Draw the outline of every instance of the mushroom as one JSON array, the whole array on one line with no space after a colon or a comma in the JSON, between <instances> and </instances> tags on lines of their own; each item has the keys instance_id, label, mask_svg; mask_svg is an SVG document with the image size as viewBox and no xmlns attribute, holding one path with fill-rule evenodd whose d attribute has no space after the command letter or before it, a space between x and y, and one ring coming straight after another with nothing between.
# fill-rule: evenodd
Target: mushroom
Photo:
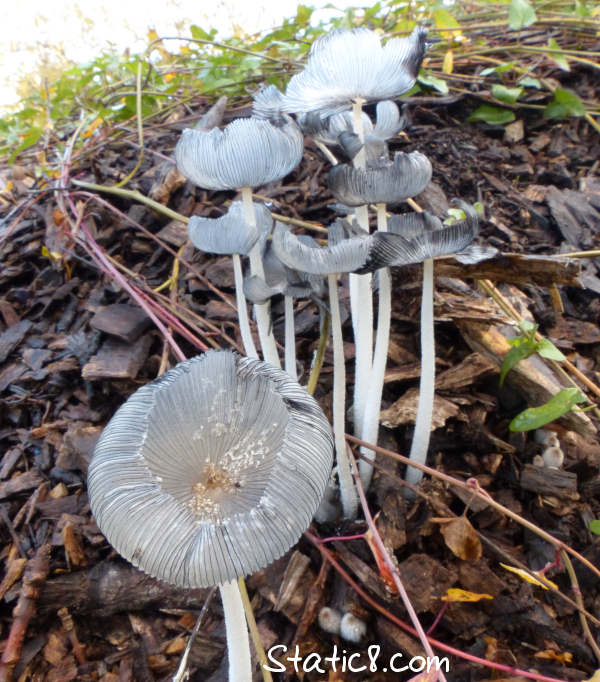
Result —
<instances>
[{"instance_id":1,"label":"mushroom","mask_svg":"<svg viewBox=\"0 0 600 682\"><path fill-rule=\"evenodd\" d=\"M179 171L194 184L208 189L219 190L241 189L245 223L254 228L257 224L251 189L282 178L299 164L303 154L303 135L291 117L280 112L282 95L275 87L270 86L257 95L253 116L235 120L223 129L185 129L175 148L175 157ZM267 304L255 305L256 318L264 359L277 367L280 363L271 328L270 314ZM249 252L251 273L264 278L261 252L256 245Z\"/></svg>"},{"instance_id":2,"label":"mushroom","mask_svg":"<svg viewBox=\"0 0 600 682\"><path fill-rule=\"evenodd\" d=\"M96 446L89 468L88 489L92 514L108 540L122 556L149 575L186 589L219 585L223 601L229 650L230 682L251 681L249 644L237 579L268 565L287 551L308 526L325 490L332 464L333 446L330 426L315 400L283 371L257 359L244 358L231 351L211 351L179 364L151 383L137 390L120 408L104 430Z\"/></svg>"},{"instance_id":3,"label":"mushroom","mask_svg":"<svg viewBox=\"0 0 600 682\"><path fill-rule=\"evenodd\" d=\"M244 208L242 202L234 201L227 212L219 218L213 219L197 216L191 216L188 225L188 237L195 247L207 253L231 255L233 264L239 324L244 349L247 356L258 358L257 353L251 333L243 287L242 267L240 255L247 255L255 246L261 254L264 250L267 239L271 232L273 220L268 209L262 204L254 203L255 224L251 225L246 222Z\"/></svg>"},{"instance_id":4,"label":"mushroom","mask_svg":"<svg viewBox=\"0 0 600 682\"><path fill-rule=\"evenodd\" d=\"M323 118L352 109L353 131L361 145L365 142L365 133L370 134L369 125L365 129L362 105L367 101L387 100L401 95L413 86L425 52L427 31L421 27L416 27L408 37L391 39L382 44L380 36L370 29L335 30L315 41L311 47L306 68L288 82L282 110L303 114L317 112ZM349 278L351 308L355 345L354 424L355 434L362 438L364 414L367 406L373 361L373 307L371 293L371 277L351 274ZM365 230L369 229L367 204L354 204L356 222ZM392 105L381 113L382 119L389 125L382 127L392 134L395 115ZM354 155L353 162L356 169L365 170L367 161L366 149L361 149ZM384 291L389 290L388 279L385 274L381 278ZM344 175L345 170L335 171Z\"/></svg>"}]
</instances>

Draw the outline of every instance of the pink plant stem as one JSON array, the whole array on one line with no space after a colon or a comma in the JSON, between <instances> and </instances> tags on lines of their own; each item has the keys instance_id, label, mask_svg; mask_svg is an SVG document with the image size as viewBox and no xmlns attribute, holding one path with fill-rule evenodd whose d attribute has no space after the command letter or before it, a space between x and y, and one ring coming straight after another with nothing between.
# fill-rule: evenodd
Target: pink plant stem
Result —
<instances>
[{"instance_id":1,"label":"pink plant stem","mask_svg":"<svg viewBox=\"0 0 600 682\"><path fill-rule=\"evenodd\" d=\"M434 654L426 634L422 626L401 580L397 566L391 558L375 524L371 515L361 481L359 475L355 474L358 470L351 448L347 445L348 455L353 464L352 470L354 473L357 490L362 507L365 515L365 519L385 563L393 578L394 582L425 651L430 660L434 658ZM446 678L442 672L437 670L435 679L445 682Z\"/></svg>"},{"instance_id":2,"label":"pink plant stem","mask_svg":"<svg viewBox=\"0 0 600 682\"><path fill-rule=\"evenodd\" d=\"M236 307L231 300L205 277L193 265L183 258L170 246L138 222L134 220L107 201L96 194L86 191L78 191L76 194L95 201L117 215L125 221L134 226L150 239L156 242L162 248L184 265L204 284L217 296L232 309L237 311Z\"/></svg>"},{"instance_id":3,"label":"pink plant stem","mask_svg":"<svg viewBox=\"0 0 600 682\"><path fill-rule=\"evenodd\" d=\"M102 251L89 232L83 220L80 226L86 237L86 249L102 267L141 307L155 324L170 344L174 353L180 362L185 360L186 357L167 329L146 302L143 297L139 296L137 291L128 283L126 279L113 265L105 256ZM77 216L77 213L74 206L71 206L72 209Z\"/></svg>"},{"instance_id":4,"label":"pink plant stem","mask_svg":"<svg viewBox=\"0 0 600 682\"><path fill-rule=\"evenodd\" d=\"M131 286L138 294L142 298L147 301L148 305L153 307L157 311L157 315L163 318L166 323L171 326L180 334L186 338L191 343L202 351L208 350L208 346L183 325L179 319L168 310L161 305L145 292L134 285Z\"/></svg>"},{"instance_id":5,"label":"pink plant stem","mask_svg":"<svg viewBox=\"0 0 600 682\"><path fill-rule=\"evenodd\" d=\"M365 539L367 533L363 532L355 535L343 536L332 536L325 538L319 539L319 542L325 543L329 542L338 541L348 541L360 539Z\"/></svg>"},{"instance_id":6,"label":"pink plant stem","mask_svg":"<svg viewBox=\"0 0 600 682\"><path fill-rule=\"evenodd\" d=\"M426 634L429 636L435 629L439 623L444 614L448 608L450 601L445 601L439 611L434 621L428 630Z\"/></svg>"},{"instance_id":7,"label":"pink plant stem","mask_svg":"<svg viewBox=\"0 0 600 682\"><path fill-rule=\"evenodd\" d=\"M329 561L341 576L357 593L361 598L390 621L409 634L417 637L417 632L410 626L389 611L369 595L343 568L332 553L323 544L317 536L307 530L304 534L319 550L325 560ZM569 682L563 679L548 677L477 657L455 648L431 637L427 637L429 643L437 649L443 652L485 667L504 672L514 676L520 675L528 679L538 680L540 682Z\"/></svg>"}]
</instances>

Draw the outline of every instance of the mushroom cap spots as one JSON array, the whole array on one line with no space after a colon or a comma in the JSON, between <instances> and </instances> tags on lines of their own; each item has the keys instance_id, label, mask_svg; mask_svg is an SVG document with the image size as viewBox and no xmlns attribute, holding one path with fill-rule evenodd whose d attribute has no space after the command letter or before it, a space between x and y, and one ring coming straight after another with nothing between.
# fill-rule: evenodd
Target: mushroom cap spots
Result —
<instances>
[{"instance_id":1,"label":"mushroom cap spots","mask_svg":"<svg viewBox=\"0 0 600 682\"><path fill-rule=\"evenodd\" d=\"M264 567L286 552L296 541L309 524L323 494L332 465L333 445L330 427L316 401L284 372L261 361L242 357L230 351L210 351L179 365L134 393L114 415L99 439L89 468L88 487L92 512L102 532L120 554L146 573L170 583L188 588L221 584Z\"/></svg>"}]
</instances>

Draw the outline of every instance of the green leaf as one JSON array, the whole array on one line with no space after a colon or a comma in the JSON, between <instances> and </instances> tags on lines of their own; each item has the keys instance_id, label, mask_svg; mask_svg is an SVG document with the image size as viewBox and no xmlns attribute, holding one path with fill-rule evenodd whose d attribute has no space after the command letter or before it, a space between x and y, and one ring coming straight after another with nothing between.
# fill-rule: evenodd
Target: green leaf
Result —
<instances>
[{"instance_id":1,"label":"green leaf","mask_svg":"<svg viewBox=\"0 0 600 682\"><path fill-rule=\"evenodd\" d=\"M487 67L480 72L480 76L485 76L494 73L503 73L510 70L514 68L516 62L512 61L492 67Z\"/></svg>"},{"instance_id":2,"label":"green leaf","mask_svg":"<svg viewBox=\"0 0 600 682\"><path fill-rule=\"evenodd\" d=\"M511 0L509 11L508 23L511 30L519 30L534 23L537 19L536 14L531 4L526 0Z\"/></svg>"},{"instance_id":3,"label":"green leaf","mask_svg":"<svg viewBox=\"0 0 600 682\"><path fill-rule=\"evenodd\" d=\"M449 90L448 86L445 80L439 78L431 73L421 71L418 76L418 80L421 84L426 85L432 87L436 90L442 94L447 94Z\"/></svg>"},{"instance_id":4,"label":"green leaf","mask_svg":"<svg viewBox=\"0 0 600 682\"><path fill-rule=\"evenodd\" d=\"M515 120L515 115L512 111L495 106L494 105L484 104L471 113L468 120L469 122L481 121L493 125L501 125Z\"/></svg>"},{"instance_id":5,"label":"green leaf","mask_svg":"<svg viewBox=\"0 0 600 682\"><path fill-rule=\"evenodd\" d=\"M295 23L300 24L304 24L309 23L313 12L313 9L314 8L299 4L297 7Z\"/></svg>"},{"instance_id":6,"label":"green leaf","mask_svg":"<svg viewBox=\"0 0 600 682\"><path fill-rule=\"evenodd\" d=\"M558 65L561 70L568 72L570 71L570 67L568 61L566 57L562 52L557 53L553 52L546 55L551 59ZM561 49L556 40L551 37L548 41L548 46L550 49L560 51Z\"/></svg>"},{"instance_id":7,"label":"green leaf","mask_svg":"<svg viewBox=\"0 0 600 682\"><path fill-rule=\"evenodd\" d=\"M514 104L523 92L523 87L510 88L500 84L492 84L492 95L497 99L510 104Z\"/></svg>"},{"instance_id":8,"label":"green leaf","mask_svg":"<svg viewBox=\"0 0 600 682\"><path fill-rule=\"evenodd\" d=\"M585 108L580 98L572 91L561 88L557 88L554 92L553 100L547 105L544 111L544 116L550 118L567 118L570 116L575 116L577 117L585 115Z\"/></svg>"},{"instance_id":9,"label":"green leaf","mask_svg":"<svg viewBox=\"0 0 600 682\"><path fill-rule=\"evenodd\" d=\"M575 14L580 17L585 17L590 16L590 11L583 0L575 0Z\"/></svg>"},{"instance_id":10,"label":"green leaf","mask_svg":"<svg viewBox=\"0 0 600 682\"><path fill-rule=\"evenodd\" d=\"M589 522L588 526L590 531L596 535L600 535L600 520L596 519Z\"/></svg>"},{"instance_id":11,"label":"green leaf","mask_svg":"<svg viewBox=\"0 0 600 682\"><path fill-rule=\"evenodd\" d=\"M518 345L514 345L505 356L501 366L500 381L500 386L502 386L507 373L513 368L522 360L533 355L536 351L535 344L533 344L526 339L514 339L513 342L521 341Z\"/></svg>"},{"instance_id":12,"label":"green leaf","mask_svg":"<svg viewBox=\"0 0 600 682\"><path fill-rule=\"evenodd\" d=\"M453 29L459 33L460 33L460 23L445 9L441 8L433 11L433 17L436 28L441 29L442 37L446 38L450 36L445 35L444 29Z\"/></svg>"},{"instance_id":13,"label":"green leaf","mask_svg":"<svg viewBox=\"0 0 600 682\"><path fill-rule=\"evenodd\" d=\"M541 84L540 80L534 77L526 75L522 77L518 82L520 86L527 87L533 87L537 89L541 89Z\"/></svg>"},{"instance_id":14,"label":"green leaf","mask_svg":"<svg viewBox=\"0 0 600 682\"><path fill-rule=\"evenodd\" d=\"M549 340L544 337L537 342L536 346L536 350L542 357L559 362L563 362L567 359L562 352Z\"/></svg>"},{"instance_id":15,"label":"green leaf","mask_svg":"<svg viewBox=\"0 0 600 682\"><path fill-rule=\"evenodd\" d=\"M527 431L537 429L561 417L574 407L578 402L582 402L586 399L577 388L571 387L562 390L543 405L525 410L519 414L510 422L509 427L510 431Z\"/></svg>"}]
</instances>

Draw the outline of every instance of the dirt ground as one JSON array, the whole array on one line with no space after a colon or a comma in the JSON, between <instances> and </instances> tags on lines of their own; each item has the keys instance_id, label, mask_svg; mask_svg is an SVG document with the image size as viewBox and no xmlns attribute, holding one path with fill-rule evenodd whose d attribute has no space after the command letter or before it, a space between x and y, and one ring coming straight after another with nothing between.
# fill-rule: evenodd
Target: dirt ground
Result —
<instances>
[{"instance_id":1,"label":"dirt ground","mask_svg":"<svg viewBox=\"0 0 600 682\"><path fill-rule=\"evenodd\" d=\"M127 564L109 546L91 517L86 490L86 468L100 431L127 396L174 362L158 329L92 250L82 247L85 229L139 295L171 312L173 334L188 357L208 347L240 347L230 259L197 253L186 240L184 225L131 198L82 189L71 182L60 192L40 191L32 161L13 166L14 196L2 209L0 268L0 536L2 541L1 680L163 681L172 678L208 590L184 592L150 579ZM543 448L529 433L509 432L508 424L523 408L542 403L573 378L591 401L598 401L600 378L600 258L556 258L560 254L597 249L600 244L600 136L583 118L550 121L533 110L506 127L464 123L472 101L461 97L413 99L408 111L409 124L393 149L424 151L433 163L433 184L415 201L442 217L453 197L484 204L485 215L477 242L498 248L496 259L466 267L447 257L436 264L435 310L437 351L436 406L429 461L438 471L462 480L474 479L495 501L556 537L598 567L600 539L588 530L589 521L600 518L600 448L597 411L573 412L552 424L565 457L559 470L532 464ZM585 636L584 621L597 639L600 599L598 576L574 558L577 591L561 554L532 531L469 492L427 475L414 502L407 502L401 490L404 465L382 454L367 502L423 625L434 640L477 657L560 680L589 680L599 663ZM329 656L335 646L366 661L369 646L379 645L382 659L402 651L405 660L423 653L418 640L392 620L411 624L402 602L364 538L319 544L318 538L363 534L365 523L314 524L291 552L247 581L263 644ZM410 446L419 374L420 266L394 271L392 332L384 393L380 445L404 455ZM235 193L203 191L183 182L169 159L182 128L194 118L182 109L177 116L146 130L146 159L128 186L184 215L220 216ZM329 165L309 140L302 165L282 182L256 190L283 217L325 225L333 218L325 178ZM69 178L109 186L121 180L136 163L135 130L124 129L73 156ZM515 334L514 315L535 321L576 370L564 372L535 355L521 363L499 387L499 366ZM217 681L227 676L225 634L218 596L211 600L190 657L191 679ZM318 307L302 299L295 304L300 382L306 382L318 340ZM323 631L317 621L323 605L354 614L367 625L357 644ZM526 678L451 654L447 680L520 680ZM294 663L284 660L288 673L275 673L276 680L408 680L411 674L377 671L294 674ZM315 395L329 415L331 407L332 356L328 347ZM558 588L545 589L504 568L502 564L544 573ZM349 319L344 326L348 396L352 396L353 338ZM442 601L450 587L488 596L475 602ZM283 340L283 300L273 300L275 338ZM171 277L175 252L183 258L170 287L151 292ZM586 70L570 75L583 90L593 87ZM84 209L78 235L65 214ZM193 116L207 109L199 100Z\"/></svg>"}]
</instances>

